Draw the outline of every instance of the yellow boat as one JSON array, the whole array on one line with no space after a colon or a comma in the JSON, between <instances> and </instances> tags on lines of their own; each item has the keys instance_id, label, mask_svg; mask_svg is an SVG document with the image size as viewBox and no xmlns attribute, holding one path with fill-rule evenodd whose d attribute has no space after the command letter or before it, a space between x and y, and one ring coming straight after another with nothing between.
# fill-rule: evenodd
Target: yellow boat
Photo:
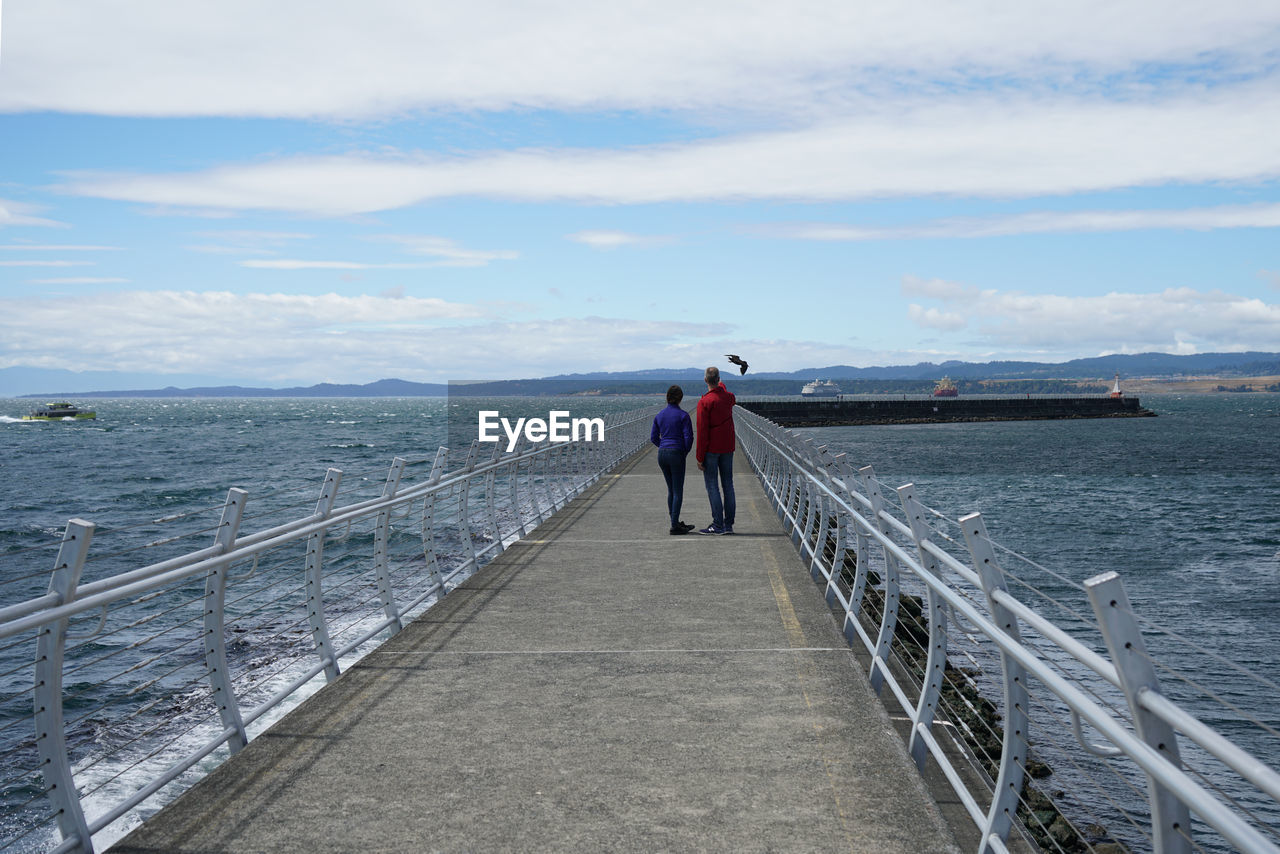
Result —
<instances>
[{"instance_id":1,"label":"yellow boat","mask_svg":"<svg viewBox=\"0 0 1280 854\"><path fill-rule=\"evenodd\" d=\"M52 402L34 410L27 415L23 416L23 420L36 421L85 420L96 419L96 412L92 410L81 410L68 402Z\"/></svg>"}]
</instances>

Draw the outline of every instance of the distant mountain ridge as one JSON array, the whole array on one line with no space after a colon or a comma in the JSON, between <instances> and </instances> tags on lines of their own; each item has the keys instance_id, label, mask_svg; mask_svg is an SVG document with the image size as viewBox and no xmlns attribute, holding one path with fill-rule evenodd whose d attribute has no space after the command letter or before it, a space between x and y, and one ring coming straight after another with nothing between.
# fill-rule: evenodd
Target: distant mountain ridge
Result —
<instances>
[{"instance_id":1,"label":"distant mountain ridge","mask_svg":"<svg viewBox=\"0 0 1280 854\"><path fill-rule=\"evenodd\" d=\"M67 397L134 398L190 397L207 398L300 397L410 397L425 396L440 397L448 395L448 385L438 383L420 383L396 379L384 379L362 385L323 383L307 387L295 387L279 389L232 386L220 386L185 388L168 387L161 389L144 389L65 393L31 394L21 395L22 398Z\"/></svg>"},{"instance_id":2,"label":"distant mountain ridge","mask_svg":"<svg viewBox=\"0 0 1280 854\"><path fill-rule=\"evenodd\" d=\"M1210 375L1229 377L1280 375L1280 352L1246 352L1179 355L1158 353L1120 354L1078 359L1062 363L1018 361L968 362L963 361L923 362L908 366L875 366L864 368L843 365L809 368L788 372L750 371L745 380L804 380L820 379L933 381L947 375L956 380L1056 380L1109 379L1115 372L1125 377L1159 378ZM463 384L422 383L390 378L364 384L320 384L277 389L244 387L235 385L83 392L54 392L20 395L26 398L88 397L388 397L446 396L452 386L455 394ZM567 393L580 393L602 383L673 381L698 381L703 375L702 367L563 374L551 377L466 383L468 394L503 394L544 393L553 386ZM722 368L726 378L738 379L737 371L727 364Z\"/></svg>"}]
</instances>

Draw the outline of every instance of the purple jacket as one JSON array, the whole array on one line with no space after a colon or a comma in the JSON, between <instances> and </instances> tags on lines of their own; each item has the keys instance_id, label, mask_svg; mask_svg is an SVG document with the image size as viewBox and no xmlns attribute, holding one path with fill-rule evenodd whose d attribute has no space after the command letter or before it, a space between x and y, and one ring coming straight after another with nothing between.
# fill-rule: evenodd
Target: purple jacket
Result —
<instances>
[{"instance_id":1,"label":"purple jacket","mask_svg":"<svg viewBox=\"0 0 1280 854\"><path fill-rule=\"evenodd\" d=\"M675 404L669 404L656 415L652 427L650 441L661 450L666 449L679 450L686 455L693 446L693 433L690 415Z\"/></svg>"}]
</instances>

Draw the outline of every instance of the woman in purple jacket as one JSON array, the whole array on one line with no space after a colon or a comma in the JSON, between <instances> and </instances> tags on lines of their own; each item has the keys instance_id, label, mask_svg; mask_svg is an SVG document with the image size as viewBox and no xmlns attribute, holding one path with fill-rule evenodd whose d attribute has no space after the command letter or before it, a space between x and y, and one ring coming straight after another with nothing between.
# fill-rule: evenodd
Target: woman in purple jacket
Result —
<instances>
[{"instance_id":1,"label":"woman in purple jacket","mask_svg":"<svg viewBox=\"0 0 1280 854\"><path fill-rule=\"evenodd\" d=\"M658 462L666 481L668 492L667 499L671 525L669 533L673 535L685 535L695 527L679 520L682 503L687 455L693 446L693 435L690 415L678 406L683 398L682 389L677 385L673 385L668 389L666 397L668 405L656 415L652 427L650 440L658 449Z\"/></svg>"}]
</instances>

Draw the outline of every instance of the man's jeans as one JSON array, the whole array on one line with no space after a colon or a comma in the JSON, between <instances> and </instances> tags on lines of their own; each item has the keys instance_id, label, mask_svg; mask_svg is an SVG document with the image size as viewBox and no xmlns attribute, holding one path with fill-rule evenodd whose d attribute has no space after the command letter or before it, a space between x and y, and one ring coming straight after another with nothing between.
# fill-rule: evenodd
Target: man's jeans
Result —
<instances>
[{"instance_id":1,"label":"man's jeans","mask_svg":"<svg viewBox=\"0 0 1280 854\"><path fill-rule=\"evenodd\" d=\"M733 527L736 510L736 501L733 483L733 451L725 453L706 453L704 461L704 479L711 507L713 527L721 529ZM721 495L721 486L723 490L723 502Z\"/></svg>"},{"instance_id":2,"label":"man's jeans","mask_svg":"<svg viewBox=\"0 0 1280 854\"><path fill-rule=\"evenodd\" d=\"M660 449L658 453L658 461L666 482L668 490L668 506L671 522L671 528L676 528L679 523L682 504L686 465L686 452L674 449Z\"/></svg>"}]
</instances>

